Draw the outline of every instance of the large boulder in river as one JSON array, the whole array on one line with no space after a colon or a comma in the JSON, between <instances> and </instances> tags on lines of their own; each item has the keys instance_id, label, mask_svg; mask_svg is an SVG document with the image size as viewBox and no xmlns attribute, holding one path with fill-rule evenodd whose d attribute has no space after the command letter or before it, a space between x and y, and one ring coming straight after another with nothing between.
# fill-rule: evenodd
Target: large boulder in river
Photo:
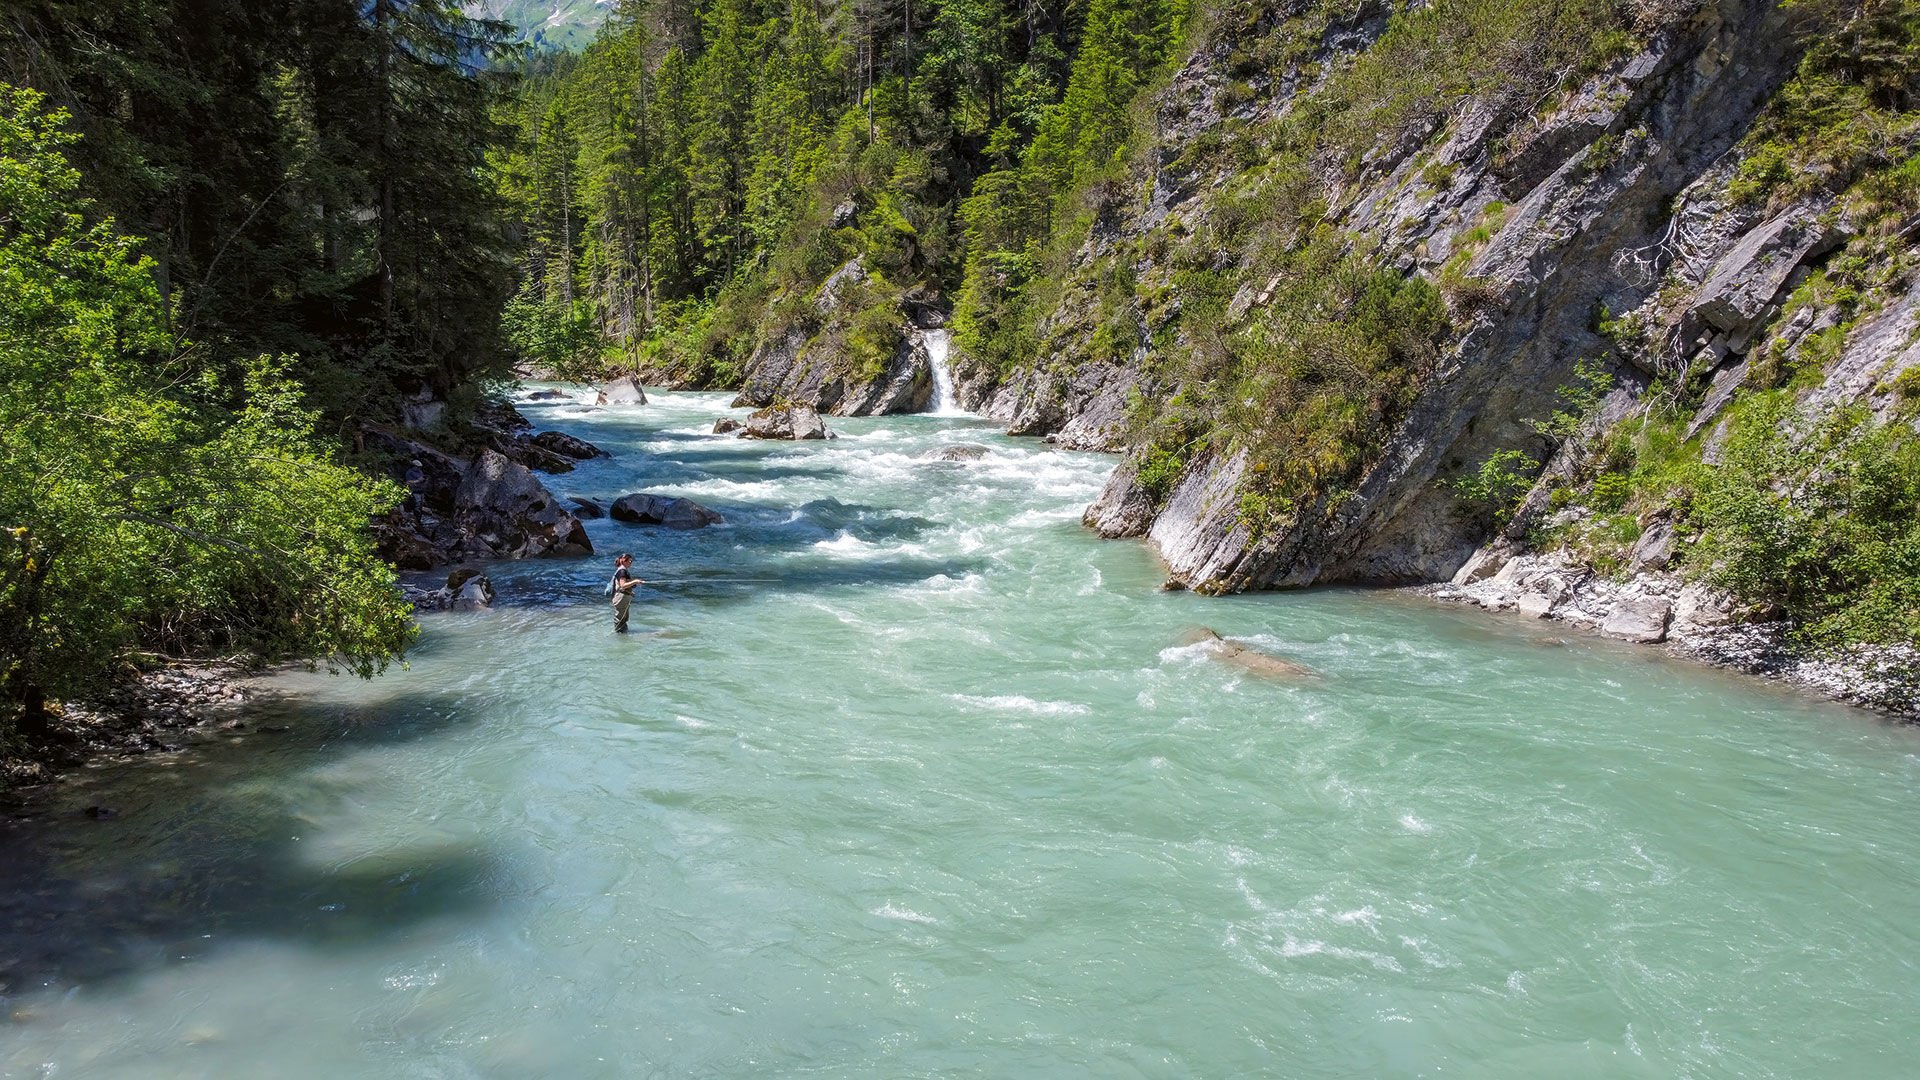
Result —
<instances>
[{"instance_id":1,"label":"large boulder in river","mask_svg":"<svg viewBox=\"0 0 1920 1080\"><path fill-rule=\"evenodd\" d=\"M596 400L597 405L644 405L648 403L644 391L635 378L628 375L612 381L599 391Z\"/></svg>"},{"instance_id":2,"label":"large boulder in river","mask_svg":"<svg viewBox=\"0 0 1920 1080\"><path fill-rule=\"evenodd\" d=\"M658 526L680 530L691 530L724 523L724 518L718 513L691 500L645 493L635 493L623 496L613 503L610 513L615 520L642 525Z\"/></svg>"},{"instance_id":3,"label":"large boulder in river","mask_svg":"<svg viewBox=\"0 0 1920 1080\"><path fill-rule=\"evenodd\" d=\"M747 438L777 440L811 440L828 438L828 432L817 410L810 406L801 404L779 404L760 409L747 418L741 436Z\"/></svg>"},{"instance_id":4,"label":"large boulder in river","mask_svg":"<svg viewBox=\"0 0 1920 1080\"><path fill-rule=\"evenodd\" d=\"M612 456L606 452L586 441L565 433L556 431L547 431L534 435L530 440L533 445L547 451L575 460L586 460Z\"/></svg>"},{"instance_id":5,"label":"large boulder in river","mask_svg":"<svg viewBox=\"0 0 1920 1080\"><path fill-rule=\"evenodd\" d=\"M463 527L496 553L510 558L591 555L593 548L579 520L561 506L557 498L526 467L493 450L485 450L471 463L456 495L456 516Z\"/></svg>"},{"instance_id":6,"label":"large boulder in river","mask_svg":"<svg viewBox=\"0 0 1920 1080\"><path fill-rule=\"evenodd\" d=\"M739 433L743 428L743 424L738 420L726 417L722 417L715 421L712 433L717 435Z\"/></svg>"}]
</instances>

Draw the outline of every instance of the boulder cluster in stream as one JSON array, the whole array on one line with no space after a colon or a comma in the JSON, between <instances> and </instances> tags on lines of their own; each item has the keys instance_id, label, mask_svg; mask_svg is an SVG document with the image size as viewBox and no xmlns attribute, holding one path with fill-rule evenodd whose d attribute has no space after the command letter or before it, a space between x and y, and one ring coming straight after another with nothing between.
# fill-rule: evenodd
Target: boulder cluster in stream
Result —
<instances>
[{"instance_id":1,"label":"boulder cluster in stream","mask_svg":"<svg viewBox=\"0 0 1920 1080\"><path fill-rule=\"evenodd\" d=\"M588 442L559 432L530 433L532 425L508 404L482 409L474 424L481 446L471 457L454 456L414 436L381 427L363 431L364 449L387 462L387 474L408 491L401 505L375 523L375 535L383 555L401 569L422 570L469 560L591 555L594 549L578 517L540 481L534 469L552 473L571 471L577 462L606 455Z\"/></svg>"}]
</instances>

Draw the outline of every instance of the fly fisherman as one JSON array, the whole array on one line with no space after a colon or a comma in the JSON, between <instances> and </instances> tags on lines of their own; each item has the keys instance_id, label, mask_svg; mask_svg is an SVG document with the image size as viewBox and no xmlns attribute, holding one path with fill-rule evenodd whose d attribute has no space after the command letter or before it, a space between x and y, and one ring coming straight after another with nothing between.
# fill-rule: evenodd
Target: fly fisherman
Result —
<instances>
[{"instance_id":1,"label":"fly fisherman","mask_svg":"<svg viewBox=\"0 0 1920 1080\"><path fill-rule=\"evenodd\" d=\"M614 632L620 634L628 633L628 622L633 590L646 582L631 575L632 557L631 553L621 553L616 560L614 573L607 587L607 594L611 596L611 604L614 614Z\"/></svg>"}]
</instances>

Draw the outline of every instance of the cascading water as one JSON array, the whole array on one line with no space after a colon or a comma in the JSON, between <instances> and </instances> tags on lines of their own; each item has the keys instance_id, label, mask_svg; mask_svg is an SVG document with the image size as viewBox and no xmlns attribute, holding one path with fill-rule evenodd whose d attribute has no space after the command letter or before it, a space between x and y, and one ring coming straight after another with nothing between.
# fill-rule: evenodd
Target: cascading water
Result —
<instances>
[{"instance_id":1,"label":"cascading water","mask_svg":"<svg viewBox=\"0 0 1920 1080\"><path fill-rule=\"evenodd\" d=\"M972 415L958 405L955 397L952 375L948 363L950 340L950 332L943 329L923 331L922 338L927 350L934 386L934 390L929 412L937 416L959 416Z\"/></svg>"}]
</instances>

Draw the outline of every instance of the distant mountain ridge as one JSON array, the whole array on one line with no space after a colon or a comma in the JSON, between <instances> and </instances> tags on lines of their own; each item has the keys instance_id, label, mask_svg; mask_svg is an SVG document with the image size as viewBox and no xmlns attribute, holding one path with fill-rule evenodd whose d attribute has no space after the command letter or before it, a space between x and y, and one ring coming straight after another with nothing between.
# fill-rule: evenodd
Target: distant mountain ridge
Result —
<instances>
[{"instance_id":1,"label":"distant mountain ridge","mask_svg":"<svg viewBox=\"0 0 1920 1080\"><path fill-rule=\"evenodd\" d=\"M572 50L584 48L598 32L614 6L614 0L475 0L465 6L469 14L502 20L520 29L525 39L533 44Z\"/></svg>"}]
</instances>

